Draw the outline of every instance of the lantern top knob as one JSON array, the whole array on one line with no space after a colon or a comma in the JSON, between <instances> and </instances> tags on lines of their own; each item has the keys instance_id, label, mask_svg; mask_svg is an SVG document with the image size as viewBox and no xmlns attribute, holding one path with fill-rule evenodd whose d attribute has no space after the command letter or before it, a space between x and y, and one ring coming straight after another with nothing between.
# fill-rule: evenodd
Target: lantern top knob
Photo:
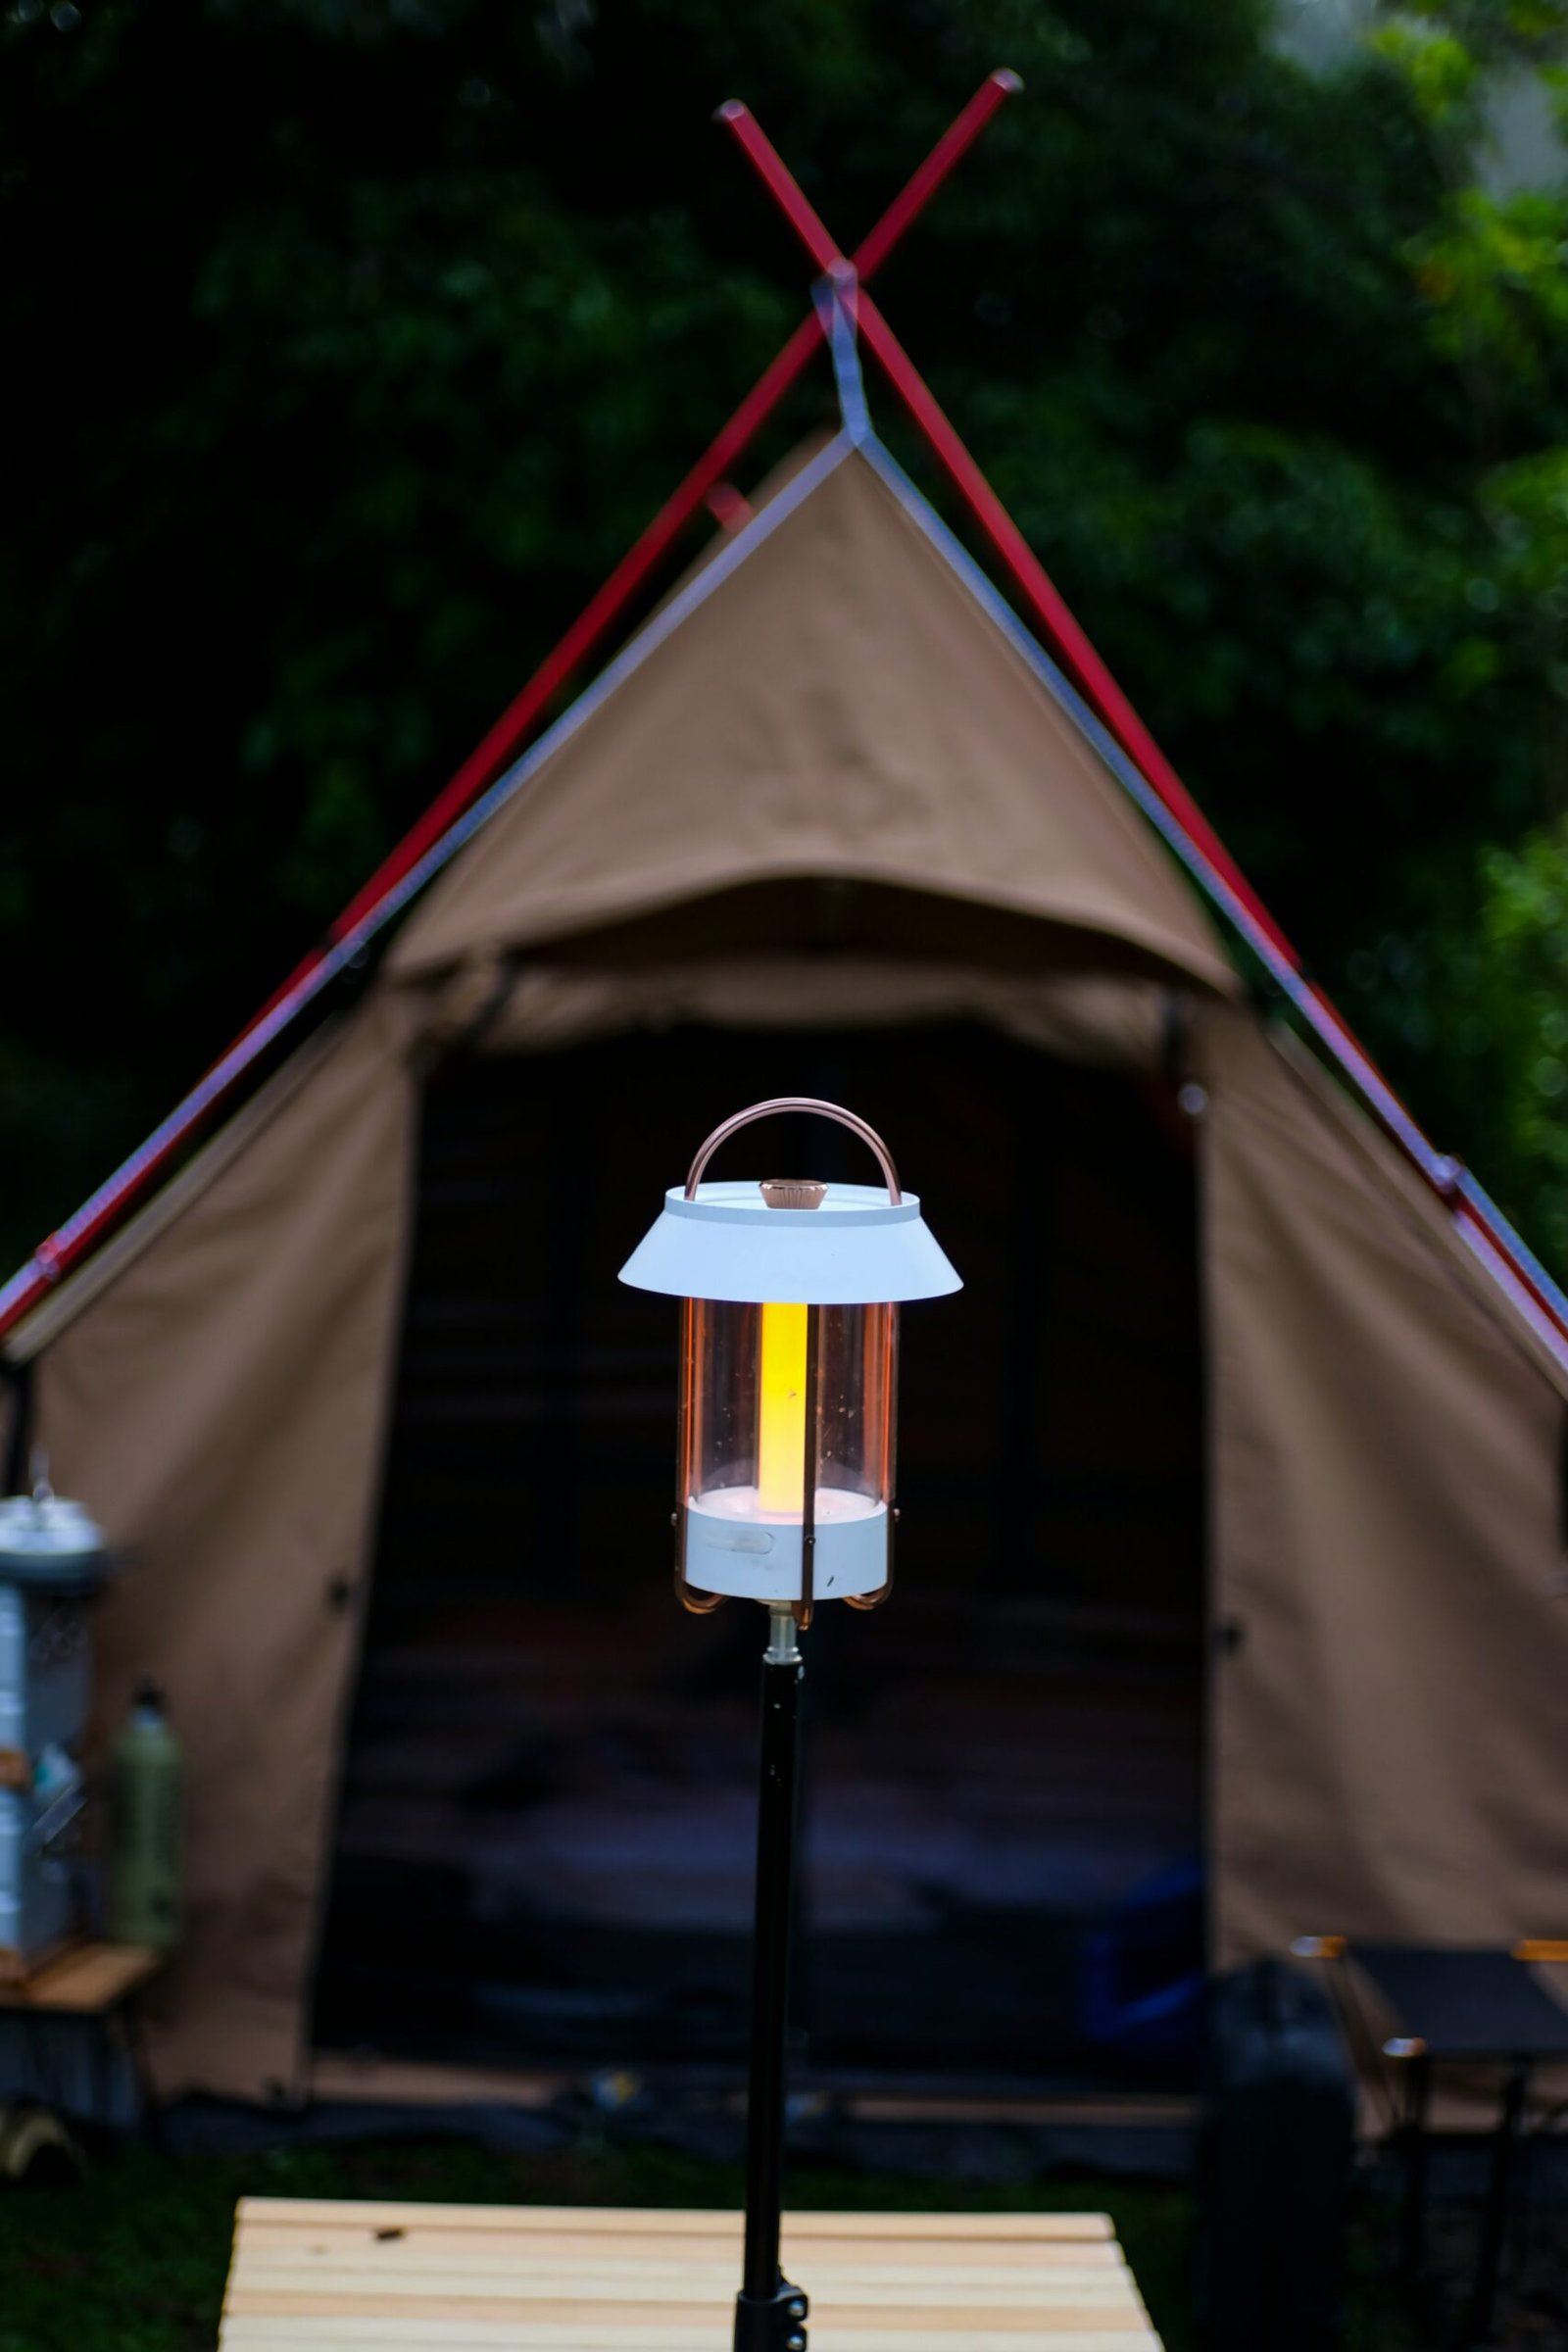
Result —
<instances>
[{"instance_id":1,"label":"lantern top knob","mask_svg":"<svg viewBox=\"0 0 1568 2352\"><path fill-rule=\"evenodd\" d=\"M791 1180L770 1179L761 1181L759 1188L768 1208L810 1210L820 1206L827 1190L825 1183L815 1180Z\"/></svg>"}]
</instances>

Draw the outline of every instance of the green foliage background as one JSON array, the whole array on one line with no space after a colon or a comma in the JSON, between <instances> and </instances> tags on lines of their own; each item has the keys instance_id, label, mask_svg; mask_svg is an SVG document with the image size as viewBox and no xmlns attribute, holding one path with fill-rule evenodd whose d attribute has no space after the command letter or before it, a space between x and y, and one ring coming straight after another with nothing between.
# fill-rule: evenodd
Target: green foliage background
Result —
<instances>
[{"instance_id":1,"label":"green foliage background","mask_svg":"<svg viewBox=\"0 0 1568 2352\"><path fill-rule=\"evenodd\" d=\"M1441 1141L1469 1158L1560 1269L1568 1269L1568 182L1499 199L1482 177L1491 93L1528 77L1557 87L1560 0L1446 0L1384 16L1332 73L1292 63L1259 0L778 0L765 11L685 0L14 0L0 29L0 195L17 402L4 447L4 840L0 862L0 1233L15 1257L63 1215L218 1050L455 765L720 421L800 312L804 273L789 239L709 114L729 93L751 100L832 222L858 234L988 67L1010 62L1027 84L885 273L886 305L1021 523L1213 818ZM757 454L760 466L821 409L818 382Z\"/></svg>"}]
</instances>

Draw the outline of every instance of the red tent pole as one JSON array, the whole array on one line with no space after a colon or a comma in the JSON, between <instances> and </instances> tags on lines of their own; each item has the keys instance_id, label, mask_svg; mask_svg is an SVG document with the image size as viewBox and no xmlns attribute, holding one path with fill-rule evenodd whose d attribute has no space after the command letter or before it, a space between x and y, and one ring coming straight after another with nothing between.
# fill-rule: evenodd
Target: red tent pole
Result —
<instances>
[{"instance_id":1,"label":"red tent pole","mask_svg":"<svg viewBox=\"0 0 1568 2352\"><path fill-rule=\"evenodd\" d=\"M1297 959L1289 942L1192 798L906 353L869 295L861 294L857 305L858 330L1033 610L1068 676L1281 954Z\"/></svg>"},{"instance_id":2,"label":"red tent pole","mask_svg":"<svg viewBox=\"0 0 1568 2352\"><path fill-rule=\"evenodd\" d=\"M323 988L345 960L344 951L368 936L387 898L520 748L535 720L618 616L661 559L805 368L822 334L815 309L802 322L736 413L451 781L330 926L324 943L303 958L175 1110L0 1291L0 1339L115 1224L271 1040ZM1006 97L1022 85L1004 68L990 74L858 248L854 265L863 279L880 266ZM724 121L737 111L733 102L719 112Z\"/></svg>"},{"instance_id":3,"label":"red tent pole","mask_svg":"<svg viewBox=\"0 0 1568 2352\"><path fill-rule=\"evenodd\" d=\"M1305 976L1298 955L1215 833L1098 653L868 294L856 288L833 237L748 109L727 107L722 117L821 270L844 278L860 338L868 345L1043 628L1047 641L1080 693L1298 983L1316 1032L1460 1227L1474 1226L1531 1303L1560 1337L1568 1337L1568 1322L1489 1210L1492 1204L1463 1193L1460 1167L1436 1152L1323 989Z\"/></svg>"},{"instance_id":4,"label":"red tent pole","mask_svg":"<svg viewBox=\"0 0 1568 2352\"><path fill-rule=\"evenodd\" d=\"M1021 77L1004 67L992 73L910 178L902 194L893 202L857 250L853 264L861 282L873 274L948 174L1006 98L1022 89Z\"/></svg>"},{"instance_id":5,"label":"red tent pole","mask_svg":"<svg viewBox=\"0 0 1568 2352\"><path fill-rule=\"evenodd\" d=\"M1028 602L1071 680L1280 951L1297 960L1284 936L1249 885L1127 699L868 294L858 286L853 302L858 330ZM752 114L737 104L720 114L822 271L844 271L845 257Z\"/></svg>"},{"instance_id":6,"label":"red tent pole","mask_svg":"<svg viewBox=\"0 0 1568 2352\"><path fill-rule=\"evenodd\" d=\"M738 455L742 453L805 368L822 334L815 310L803 321L727 424L609 576L589 604L434 802L340 914L328 935L334 942L347 934L395 887L515 753L536 718L609 628ZM1017 75L1003 68L990 74L863 241L853 264L861 279L879 267L1006 97L1021 86ZM726 121L746 110L733 100L717 110L717 120Z\"/></svg>"},{"instance_id":7,"label":"red tent pole","mask_svg":"<svg viewBox=\"0 0 1568 2352\"><path fill-rule=\"evenodd\" d=\"M636 540L565 633L435 799L329 926L328 944L340 943L360 926L520 748L537 717L619 614L668 548L803 370L821 335L815 314L801 323L722 431ZM236 1045L252 1034L324 962L321 949L307 955L238 1035Z\"/></svg>"}]
</instances>

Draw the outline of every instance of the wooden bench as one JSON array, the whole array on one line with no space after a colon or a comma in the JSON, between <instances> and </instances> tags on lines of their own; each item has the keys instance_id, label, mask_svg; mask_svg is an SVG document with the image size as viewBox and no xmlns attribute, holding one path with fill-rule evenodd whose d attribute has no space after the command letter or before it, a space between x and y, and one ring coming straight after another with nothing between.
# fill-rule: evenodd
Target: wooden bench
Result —
<instances>
[{"instance_id":1,"label":"wooden bench","mask_svg":"<svg viewBox=\"0 0 1568 2352\"><path fill-rule=\"evenodd\" d=\"M44 1961L32 1973L0 1981L0 2009L95 2016L108 2015L129 1998L165 1964L162 1954L142 1947L91 1942L70 1946Z\"/></svg>"},{"instance_id":2,"label":"wooden bench","mask_svg":"<svg viewBox=\"0 0 1568 2352\"><path fill-rule=\"evenodd\" d=\"M147 1948L88 1942L66 1947L21 1979L0 1982L0 2104L21 2094L68 2105L101 2123L113 2120L117 2111L115 2056L122 2047L140 2078L144 2073L135 2025L134 1996L164 1965L164 1956ZM22 2038L4 2021L20 2012L29 2022Z\"/></svg>"},{"instance_id":3,"label":"wooden bench","mask_svg":"<svg viewBox=\"0 0 1568 2352\"><path fill-rule=\"evenodd\" d=\"M735 2212L394 2204L252 2198L240 2202L220 2340L226 2352L728 2352L740 2260L741 2219ZM810 2295L809 2352L1159 2352L1156 2338L1107 2217L1101 2215L868 2214L830 2212L793 2215L785 2226L785 2272Z\"/></svg>"}]
</instances>

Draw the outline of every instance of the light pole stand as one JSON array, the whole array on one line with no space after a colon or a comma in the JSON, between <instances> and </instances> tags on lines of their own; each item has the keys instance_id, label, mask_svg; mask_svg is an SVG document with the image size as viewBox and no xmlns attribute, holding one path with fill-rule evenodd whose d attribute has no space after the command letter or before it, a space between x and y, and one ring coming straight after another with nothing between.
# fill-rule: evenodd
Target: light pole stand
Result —
<instances>
[{"instance_id":1,"label":"light pole stand","mask_svg":"<svg viewBox=\"0 0 1568 2352\"><path fill-rule=\"evenodd\" d=\"M762 1663L760 1755L747 2131L746 2194L743 2282L736 2309L733 2352L806 2352L808 2296L783 2278L780 2267L781 2187L785 2120L785 2068L798 1807L800 1690L803 1668L792 1608L787 1603L769 1608L770 1639Z\"/></svg>"}]
</instances>

